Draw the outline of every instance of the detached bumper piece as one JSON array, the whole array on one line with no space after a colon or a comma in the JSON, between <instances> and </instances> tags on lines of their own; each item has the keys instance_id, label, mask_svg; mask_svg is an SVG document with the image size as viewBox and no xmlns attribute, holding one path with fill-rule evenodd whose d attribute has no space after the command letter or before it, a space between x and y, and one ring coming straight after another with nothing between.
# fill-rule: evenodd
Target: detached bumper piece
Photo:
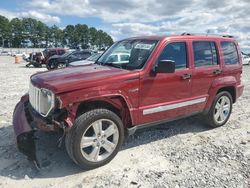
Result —
<instances>
[{"instance_id":1,"label":"detached bumper piece","mask_svg":"<svg viewBox=\"0 0 250 188\"><path fill-rule=\"evenodd\" d=\"M40 168L40 165L37 159L36 152L35 140L36 138L34 136L35 130L30 126L29 121L33 121L31 115L30 118L27 114L27 110L25 106L28 102L28 95L26 95L21 98L20 102L16 105L13 115L13 124L15 133L17 137L17 146L20 152L27 156L29 160L33 162L38 169ZM29 122L27 119L28 116Z\"/></svg>"},{"instance_id":2,"label":"detached bumper piece","mask_svg":"<svg viewBox=\"0 0 250 188\"><path fill-rule=\"evenodd\" d=\"M29 97L28 95L24 95L16 106L14 110L13 117L13 125L16 136L17 142L17 146L20 152L27 156L29 160L33 162L37 168L41 168L37 158L36 153L36 145L35 141L36 139L35 134L36 130L41 130L47 132L60 130L58 129L64 129L64 124L60 124L59 122L62 122L67 116L67 112L65 111L59 111L55 113L54 112L53 120L48 118L45 119L32 108L29 102ZM55 121L56 118L59 121Z\"/></svg>"},{"instance_id":3,"label":"detached bumper piece","mask_svg":"<svg viewBox=\"0 0 250 188\"><path fill-rule=\"evenodd\" d=\"M36 147L35 142L34 131L29 131L31 132L23 133L17 136L17 146L20 152L27 156L29 160L33 162L37 169L40 169L40 165L37 158L36 153Z\"/></svg>"}]
</instances>

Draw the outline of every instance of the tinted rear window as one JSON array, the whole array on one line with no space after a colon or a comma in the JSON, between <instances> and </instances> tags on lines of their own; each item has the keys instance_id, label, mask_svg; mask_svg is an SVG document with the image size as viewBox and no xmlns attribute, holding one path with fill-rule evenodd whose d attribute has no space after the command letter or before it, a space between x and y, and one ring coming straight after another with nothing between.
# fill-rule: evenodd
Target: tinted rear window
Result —
<instances>
[{"instance_id":1,"label":"tinted rear window","mask_svg":"<svg viewBox=\"0 0 250 188\"><path fill-rule=\"evenodd\" d=\"M223 41L225 42L221 42L221 45L223 53L224 63L227 65L233 64L237 64L238 62L238 56L237 49L234 43L232 42L227 42Z\"/></svg>"}]
</instances>

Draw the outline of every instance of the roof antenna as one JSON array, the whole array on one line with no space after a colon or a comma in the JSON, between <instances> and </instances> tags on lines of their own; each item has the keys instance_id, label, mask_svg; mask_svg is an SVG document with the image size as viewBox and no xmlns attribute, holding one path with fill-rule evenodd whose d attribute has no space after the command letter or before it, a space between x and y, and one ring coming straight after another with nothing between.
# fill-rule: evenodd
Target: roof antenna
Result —
<instances>
[{"instance_id":1,"label":"roof antenna","mask_svg":"<svg viewBox=\"0 0 250 188\"><path fill-rule=\"evenodd\" d=\"M206 31L206 35L207 37L210 31L208 28Z\"/></svg>"}]
</instances>

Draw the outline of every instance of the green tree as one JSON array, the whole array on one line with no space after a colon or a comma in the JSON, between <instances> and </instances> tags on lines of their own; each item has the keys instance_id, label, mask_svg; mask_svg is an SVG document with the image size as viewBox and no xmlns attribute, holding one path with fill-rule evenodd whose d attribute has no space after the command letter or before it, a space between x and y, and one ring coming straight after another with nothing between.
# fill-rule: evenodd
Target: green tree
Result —
<instances>
[{"instance_id":1,"label":"green tree","mask_svg":"<svg viewBox=\"0 0 250 188\"><path fill-rule=\"evenodd\" d=\"M10 22L10 35L11 47L21 47L21 43L23 39L23 34L24 28L21 20L17 18L13 18Z\"/></svg>"},{"instance_id":2,"label":"green tree","mask_svg":"<svg viewBox=\"0 0 250 188\"><path fill-rule=\"evenodd\" d=\"M76 40L77 46L81 46L83 48L87 48L88 46L88 40L89 42L88 33L88 26L85 24L77 24L75 27L74 33L75 37L74 37Z\"/></svg>"},{"instance_id":3,"label":"green tree","mask_svg":"<svg viewBox=\"0 0 250 188\"><path fill-rule=\"evenodd\" d=\"M43 43L41 42L46 42L47 44L47 35L49 31L49 30L48 26L43 23L40 21L39 22L38 20L36 29L38 38L39 46L40 48L40 45Z\"/></svg>"},{"instance_id":4,"label":"green tree","mask_svg":"<svg viewBox=\"0 0 250 188\"><path fill-rule=\"evenodd\" d=\"M55 47L57 47L61 46L63 42L64 34L62 30L58 27L56 25L52 25L54 26L50 27L49 32L49 41L53 43Z\"/></svg>"},{"instance_id":5,"label":"green tree","mask_svg":"<svg viewBox=\"0 0 250 188\"><path fill-rule=\"evenodd\" d=\"M65 29L63 30L64 36L64 44L67 45L73 45L74 41L74 34L75 26L71 25L67 25Z\"/></svg>"},{"instance_id":6,"label":"green tree","mask_svg":"<svg viewBox=\"0 0 250 188\"><path fill-rule=\"evenodd\" d=\"M0 15L0 44L6 44L10 43L10 47L21 47L23 41L29 41L33 43L33 47L39 47L46 42L46 48L51 44L56 47L67 45L73 47L81 46L82 48L86 48L90 45L94 45L100 47L104 46L111 45L113 42L112 38L105 32L101 30L97 30L96 28L92 27L89 28L86 24L68 25L62 31L58 26L54 25L52 27L48 27L47 25L42 22L32 18L22 18L24 19L15 18L10 21L5 17Z\"/></svg>"},{"instance_id":7,"label":"green tree","mask_svg":"<svg viewBox=\"0 0 250 188\"><path fill-rule=\"evenodd\" d=\"M89 29L89 33L90 41L91 45L97 45L98 41L98 38L97 31L94 27L90 27Z\"/></svg>"},{"instance_id":8,"label":"green tree","mask_svg":"<svg viewBox=\"0 0 250 188\"><path fill-rule=\"evenodd\" d=\"M5 17L0 15L0 32L1 42L0 42L2 47L3 45L4 47L4 43L9 40L7 39L10 37L10 33L9 20Z\"/></svg>"},{"instance_id":9,"label":"green tree","mask_svg":"<svg viewBox=\"0 0 250 188\"><path fill-rule=\"evenodd\" d=\"M33 43L33 47L38 47L42 40L45 40L46 33L47 27L45 24L40 21L34 20L36 19L28 18L24 18L22 19L23 27L24 29L22 33L23 33L23 39L28 39Z\"/></svg>"}]
</instances>

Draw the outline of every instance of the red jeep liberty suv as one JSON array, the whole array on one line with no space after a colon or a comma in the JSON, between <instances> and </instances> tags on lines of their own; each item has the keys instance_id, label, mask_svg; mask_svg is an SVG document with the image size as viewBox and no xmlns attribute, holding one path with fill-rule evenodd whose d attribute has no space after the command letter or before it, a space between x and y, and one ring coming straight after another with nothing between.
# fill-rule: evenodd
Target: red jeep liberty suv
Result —
<instances>
[{"instance_id":1,"label":"red jeep liberty suv","mask_svg":"<svg viewBox=\"0 0 250 188\"><path fill-rule=\"evenodd\" d=\"M122 145L125 133L132 134L136 129L177 119L201 113L209 126L216 127L224 125L229 119L232 109L232 105L243 92L243 86L241 82L242 66L241 54L238 44L232 37L226 36L222 37L216 36L200 36L185 34L184 35L160 37L158 36L129 38L115 43L92 65L77 67L70 67L58 70L34 74L30 79L29 93L23 96L13 112L13 124L19 150L23 153L39 167L35 151L34 134L36 130L51 131L64 130L66 149L70 158L77 164L83 168L90 169L104 165L113 159ZM119 62L114 54L124 54Z\"/></svg>"}]
</instances>

